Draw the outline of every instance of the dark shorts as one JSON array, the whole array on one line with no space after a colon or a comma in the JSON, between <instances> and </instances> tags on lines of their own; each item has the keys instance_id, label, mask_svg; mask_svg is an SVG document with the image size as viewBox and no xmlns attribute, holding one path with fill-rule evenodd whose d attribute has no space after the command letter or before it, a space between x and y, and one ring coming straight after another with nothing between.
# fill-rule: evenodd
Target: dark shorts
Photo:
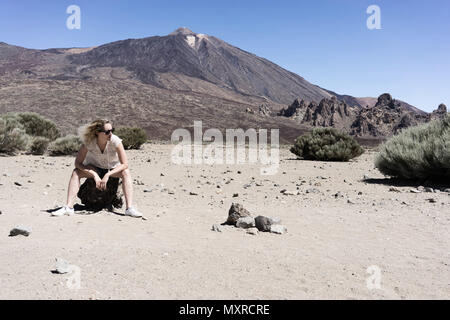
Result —
<instances>
[{"instance_id":1,"label":"dark shorts","mask_svg":"<svg viewBox=\"0 0 450 320\"><path fill-rule=\"evenodd\" d=\"M96 170L100 178L102 179L107 172L113 169L105 169L94 166L93 166Z\"/></svg>"}]
</instances>

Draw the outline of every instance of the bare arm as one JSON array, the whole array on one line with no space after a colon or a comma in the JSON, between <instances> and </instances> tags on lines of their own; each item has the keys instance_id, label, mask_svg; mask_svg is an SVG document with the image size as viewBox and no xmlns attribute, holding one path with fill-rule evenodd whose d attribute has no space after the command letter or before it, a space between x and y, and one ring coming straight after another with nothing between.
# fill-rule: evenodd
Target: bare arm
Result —
<instances>
[{"instance_id":1,"label":"bare arm","mask_svg":"<svg viewBox=\"0 0 450 320\"><path fill-rule=\"evenodd\" d=\"M85 173L96 180L98 180L96 178L100 179L100 178L95 170L93 166L85 166L83 163L86 157L88 151L85 145L82 145L82 146L79 151L75 160L75 167L79 170Z\"/></svg>"},{"instance_id":2,"label":"bare arm","mask_svg":"<svg viewBox=\"0 0 450 320\"><path fill-rule=\"evenodd\" d=\"M120 143L116 149L117 153L118 153L118 157L121 164L117 166L112 170L107 173L110 176L116 173L118 173L128 169L128 162L126 154L122 143Z\"/></svg>"}]
</instances>

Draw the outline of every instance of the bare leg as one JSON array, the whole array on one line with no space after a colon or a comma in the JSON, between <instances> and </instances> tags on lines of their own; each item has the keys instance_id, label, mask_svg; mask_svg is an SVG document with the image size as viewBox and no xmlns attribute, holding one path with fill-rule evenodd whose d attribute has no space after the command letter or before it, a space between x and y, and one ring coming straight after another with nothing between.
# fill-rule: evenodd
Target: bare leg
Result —
<instances>
[{"instance_id":1,"label":"bare leg","mask_svg":"<svg viewBox=\"0 0 450 320\"><path fill-rule=\"evenodd\" d=\"M79 170L78 169L74 169L72 173L72 175L69 182L66 205L71 208L73 208L75 199L80 187L80 182L81 178L88 178L88 176Z\"/></svg>"},{"instance_id":2,"label":"bare leg","mask_svg":"<svg viewBox=\"0 0 450 320\"><path fill-rule=\"evenodd\" d=\"M113 175L110 177L115 177L122 178L122 182L123 192L125 197L126 203L126 207L127 209L133 205L133 188L131 175L129 169L127 169L119 173Z\"/></svg>"}]
</instances>

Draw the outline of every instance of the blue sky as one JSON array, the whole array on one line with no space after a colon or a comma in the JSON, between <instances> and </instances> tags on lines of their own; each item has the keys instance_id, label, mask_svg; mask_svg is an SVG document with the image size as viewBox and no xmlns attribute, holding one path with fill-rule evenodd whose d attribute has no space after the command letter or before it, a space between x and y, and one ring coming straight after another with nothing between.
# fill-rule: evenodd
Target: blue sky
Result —
<instances>
[{"instance_id":1,"label":"blue sky","mask_svg":"<svg viewBox=\"0 0 450 320\"><path fill-rule=\"evenodd\" d=\"M165 35L182 26L190 28L194 32L214 35L242 49L268 59L318 85L336 92L361 97L371 96L375 97L385 92L427 111L435 110L440 102L450 105L450 0L419 1L415 0L318 0L314 1L288 0L244 0L210 1L199 0L154 1L112 0L60 0L38 1L2 0L0 4L0 41L29 48L86 47L129 38L138 38L156 35ZM81 8L81 30L70 30L66 28L66 8L73 3ZM369 17L365 10L373 3L381 8L381 30L369 30L366 26L366 21Z\"/></svg>"}]
</instances>

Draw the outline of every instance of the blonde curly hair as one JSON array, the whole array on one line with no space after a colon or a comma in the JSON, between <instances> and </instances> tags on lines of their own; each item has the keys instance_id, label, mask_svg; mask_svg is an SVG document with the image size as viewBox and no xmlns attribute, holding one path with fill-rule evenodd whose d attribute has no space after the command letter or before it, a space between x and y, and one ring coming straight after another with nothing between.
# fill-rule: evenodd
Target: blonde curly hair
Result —
<instances>
[{"instance_id":1,"label":"blonde curly hair","mask_svg":"<svg viewBox=\"0 0 450 320\"><path fill-rule=\"evenodd\" d=\"M102 131L104 128L105 124L111 124L110 120L104 119L98 119L80 128L79 133L80 136L82 140L85 144L89 143L96 139L97 133Z\"/></svg>"}]
</instances>

